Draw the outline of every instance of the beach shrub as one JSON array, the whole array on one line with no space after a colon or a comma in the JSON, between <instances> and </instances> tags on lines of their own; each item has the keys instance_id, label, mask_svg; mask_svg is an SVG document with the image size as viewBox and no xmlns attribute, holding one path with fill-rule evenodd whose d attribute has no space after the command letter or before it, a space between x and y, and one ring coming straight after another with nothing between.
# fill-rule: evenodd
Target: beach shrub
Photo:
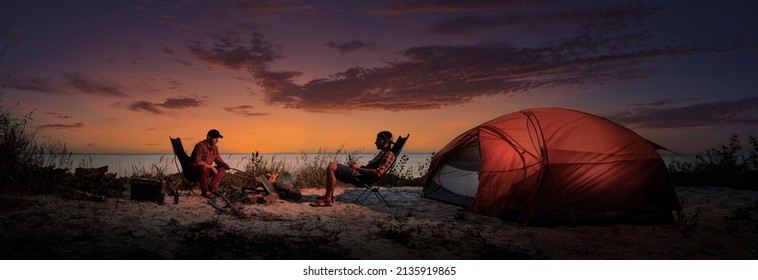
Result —
<instances>
[{"instance_id":1,"label":"beach shrub","mask_svg":"<svg viewBox=\"0 0 758 280\"><path fill-rule=\"evenodd\" d=\"M59 142L45 139L39 142L36 133L30 133L27 128L27 122L32 119L32 112L20 118L12 116L10 112L12 108L7 108L4 104L2 98L5 92L7 82L7 78L1 81L0 94L0 190L17 189L36 190L52 185L59 185L67 180L60 178L67 173L62 170L71 166L71 154L67 152L66 146ZM0 65L8 48L7 43L0 52Z\"/></svg>"},{"instance_id":2,"label":"beach shrub","mask_svg":"<svg viewBox=\"0 0 758 280\"><path fill-rule=\"evenodd\" d=\"M29 132L27 125L28 121L32 119L32 112L20 118L11 115L9 110L0 102L0 154L3 158L0 162L0 185L4 189L18 189L39 192L49 191L46 188L57 188L62 184L68 181L66 174L71 165L71 154L67 150L65 144L45 138L40 137L34 132Z\"/></svg>"},{"instance_id":3,"label":"beach shrub","mask_svg":"<svg viewBox=\"0 0 758 280\"><path fill-rule=\"evenodd\" d=\"M742 207L735 209L728 215L724 216L725 226L725 230L727 234L729 234L741 231L743 224L749 224L752 215L751 211L752 212L756 210L752 207Z\"/></svg>"},{"instance_id":4,"label":"beach shrub","mask_svg":"<svg viewBox=\"0 0 758 280\"><path fill-rule=\"evenodd\" d=\"M395 162L395 166L390 173L385 174L375 185L388 187L411 186L417 186L421 185L422 176L426 172L434 157L434 152L432 155L423 162L417 164L416 168L409 166L408 162L411 158L406 155L401 155L399 159Z\"/></svg>"},{"instance_id":5,"label":"beach shrub","mask_svg":"<svg viewBox=\"0 0 758 280\"><path fill-rule=\"evenodd\" d=\"M146 178L153 179L161 179L165 180L169 175L167 171L174 165L171 159L161 155L157 163L151 164L148 169L143 165L138 167L133 165L132 168L132 173L130 177Z\"/></svg>"},{"instance_id":6,"label":"beach shrub","mask_svg":"<svg viewBox=\"0 0 758 280\"><path fill-rule=\"evenodd\" d=\"M351 164L360 160L359 151L354 151L350 153L345 152L344 145L332 153L328 153L325 149L321 149L312 157L306 153L302 153L297 160L303 162L297 170L293 172L296 177L296 185L305 188L309 187L322 188L324 187L326 172L325 170L329 163L336 162L346 164ZM343 186L347 185L338 180L336 184Z\"/></svg>"},{"instance_id":7,"label":"beach shrub","mask_svg":"<svg viewBox=\"0 0 758 280\"><path fill-rule=\"evenodd\" d=\"M251 153L251 155L244 167L244 171L250 174L254 174L257 176L267 174L277 173L281 176L290 176L291 173L283 160L277 160L275 155L267 160L256 150L255 152Z\"/></svg>"},{"instance_id":8,"label":"beach shrub","mask_svg":"<svg viewBox=\"0 0 758 280\"><path fill-rule=\"evenodd\" d=\"M720 144L715 148L708 149L703 153L699 153L695 155L694 160L688 161L681 161L677 159L672 160L668 167L674 184L678 186L701 186L705 185L746 189L758 190L758 155L756 154L758 150L758 140L752 135L748 136L749 147L747 152L743 151L743 147L740 143L740 139L738 135L732 134L727 144Z\"/></svg>"}]
</instances>

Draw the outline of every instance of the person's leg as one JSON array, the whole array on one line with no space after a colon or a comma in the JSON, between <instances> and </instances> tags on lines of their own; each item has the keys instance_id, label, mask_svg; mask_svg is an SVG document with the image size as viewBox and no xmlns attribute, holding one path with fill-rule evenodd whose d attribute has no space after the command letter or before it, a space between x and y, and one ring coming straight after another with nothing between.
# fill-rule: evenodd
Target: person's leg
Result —
<instances>
[{"instance_id":1,"label":"person's leg","mask_svg":"<svg viewBox=\"0 0 758 280\"><path fill-rule=\"evenodd\" d=\"M222 167L217 167L218 173L214 175L212 180L208 187L210 192L215 193L219 186L219 184L221 180L224 176L226 172L226 169Z\"/></svg>"},{"instance_id":2,"label":"person's leg","mask_svg":"<svg viewBox=\"0 0 758 280\"><path fill-rule=\"evenodd\" d=\"M348 166L343 164L339 164L332 162L326 167L325 171L326 175L325 182L325 186L326 190L324 196L314 203L309 204L314 207L325 206L330 206L333 202L333 195L334 189L336 185L336 181L339 180L345 182L349 182L354 176L355 171Z\"/></svg>"},{"instance_id":3,"label":"person's leg","mask_svg":"<svg viewBox=\"0 0 758 280\"><path fill-rule=\"evenodd\" d=\"M209 195L207 194L210 187L209 185L208 178L211 174L211 169L203 166L195 166L192 170L195 175L197 178L197 180L200 184L200 195L205 196L203 197L208 197Z\"/></svg>"},{"instance_id":4,"label":"person's leg","mask_svg":"<svg viewBox=\"0 0 758 280\"><path fill-rule=\"evenodd\" d=\"M350 183L354 178L356 174L356 171L347 165L343 164L331 163L326 171L329 176L330 174L327 189L327 196L332 202L333 198L333 192L336 185L337 180L341 181L345 183Z\"/></svg>"},{"instance_id":5,"label":"person's leg","mask_svg":"<svg viewBox=\"0 0 758 280\"><path fill-rule=\"evenodd\" d=\"M337 169L338 165L336 162L332 162L327 166L326 170L326 174L325 185L326 191L324 197L324 199L328 201L329 202L333 202L333 193L336 182L335 172Z\"/></svg>"},{"instance_id":6,"label":"person's leg","mask_svg":"<svg viewBox=\"0 0 758 280\"><path fill-rule=\"evenodd\" d=\"M205 194L208 189L209 181L208 179L210 175L210 169L206 167L202 166L196 166L193 168L193 172L198 179L198 180L200 184L200 188L201 194Z\"/></svg>"}]
</instances>

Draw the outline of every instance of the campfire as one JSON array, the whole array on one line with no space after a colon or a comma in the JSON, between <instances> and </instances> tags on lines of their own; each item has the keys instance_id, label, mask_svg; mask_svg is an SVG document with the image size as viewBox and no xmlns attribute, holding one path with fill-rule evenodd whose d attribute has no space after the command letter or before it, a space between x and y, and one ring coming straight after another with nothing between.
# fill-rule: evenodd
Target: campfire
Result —
<instances>
[{"instance_id":1,"label":"campfire","mask_svg":"<svg viewBox=\"0 0 758 280\"><path fill-rule=\"evenodd\" d=\"M276 181L279 175L278 173L271 173L257 177L250 175L240 187L232 187L219 196L215 198L208 199L208 204L222 213L233 214L241 217L240 209L245 205L273 203L282 199L289 201L299 201L302 197L300 190L290 183L280 183ZM217 201L219 199L225 202L226 208L219 205Z\"/></svg>"}]
</instances>

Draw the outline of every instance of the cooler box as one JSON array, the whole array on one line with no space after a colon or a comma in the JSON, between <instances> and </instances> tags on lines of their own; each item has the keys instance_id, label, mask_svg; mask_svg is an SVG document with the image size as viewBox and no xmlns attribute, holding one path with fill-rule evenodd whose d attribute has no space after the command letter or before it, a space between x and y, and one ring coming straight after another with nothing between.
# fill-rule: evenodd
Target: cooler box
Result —
<instances>
[{"instance_id":1,"label":"cooler box","mask_svg":"<svg viewBox=\"0 0 758 280\"><path fill-rule=\"evenodd\" d=\"M134 178L130 180L131 190L131 199L139 201L151 201L160 203L164 203L164 195L166 188L167 184L164 180L141 178Z\"/></svg>"}]
</instances>

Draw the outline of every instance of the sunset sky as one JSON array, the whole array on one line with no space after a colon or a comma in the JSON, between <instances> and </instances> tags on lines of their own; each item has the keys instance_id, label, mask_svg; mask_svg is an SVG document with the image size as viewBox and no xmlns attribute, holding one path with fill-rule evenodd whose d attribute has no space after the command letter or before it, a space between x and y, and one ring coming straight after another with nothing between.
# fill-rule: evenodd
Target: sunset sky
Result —
<instances>
[{"instance_id":1,"label":"sunset sky","mask_svg":"<svg viewBox=\"0 0 758 280\"><path fill-rule=\"evenodd\" d=\"M644 137L679 152L700 152L726 142L731 134L758 136L758 1L455 1L451 0L343 1L195 1L191 0L95 1L0 1L0 60L1 106L18 116L33 113L28 126L42 135L64 142L70 151L86 153L139 153L170 152L169 136L184 138L186 147L205 137L207 130L217 128L224 136L220 143L222 153L248 153L256 150L267 153L345 149L372 152L376 131L389 130L398 135L412 134L405 150L413 152L434 152L465 130L506 113L534 107L563 107L600 115L627 126Z\"/></svg>"}]
</instances>

